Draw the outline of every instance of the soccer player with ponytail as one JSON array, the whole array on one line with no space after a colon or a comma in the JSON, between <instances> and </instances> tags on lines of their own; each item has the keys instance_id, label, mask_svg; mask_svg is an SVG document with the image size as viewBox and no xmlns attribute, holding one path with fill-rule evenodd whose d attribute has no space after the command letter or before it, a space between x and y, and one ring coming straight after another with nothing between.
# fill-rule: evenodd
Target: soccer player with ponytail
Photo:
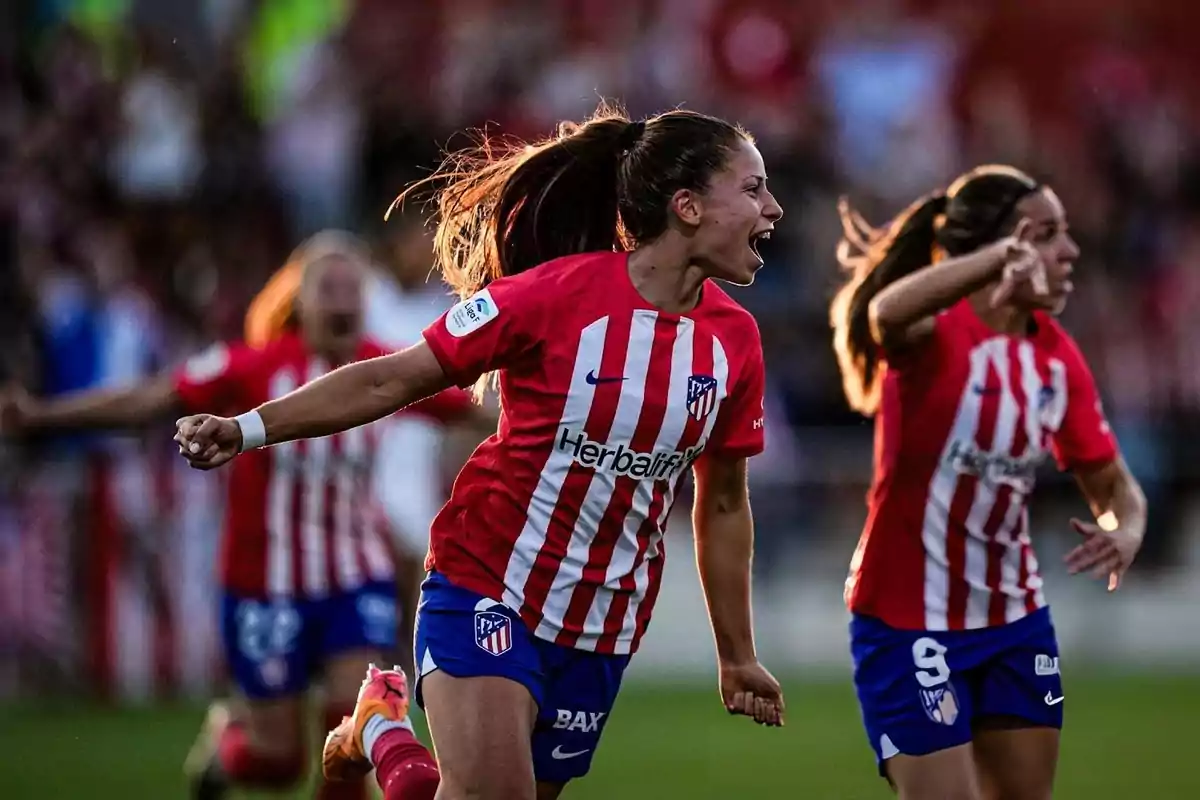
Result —
<instances>
[{"instance_id":1,"label":"soccer player with ponytail","mask_svg":"<svg viewBox=\"0 0 1200 800\"><path fill-rule=\"evenodd\" d=\"M867 731L881 770L904 798L1050 798L1056 766L1064 699L1056 638L1030 538L1027 508L1038 465L1049 456L1074 475L1097 520L1071 522L1083 541L1066 556L1068 571L1106 578L1114 591L1139 550L1146 524L1145 498L1126 466L1104 416L1092 375L1077 345L1055 319L1070 295L1078 247L1069 233L1064 208L1053 190L1010 166L984 166L962 175L948 189L918 200L884 229L874 230L848 207L841 208L845 233L838 255L851 276L832 304L834 344L850 406L876 420L875 467L867 520L846 581L855 682Z\"/></svg>"}]
</instances>

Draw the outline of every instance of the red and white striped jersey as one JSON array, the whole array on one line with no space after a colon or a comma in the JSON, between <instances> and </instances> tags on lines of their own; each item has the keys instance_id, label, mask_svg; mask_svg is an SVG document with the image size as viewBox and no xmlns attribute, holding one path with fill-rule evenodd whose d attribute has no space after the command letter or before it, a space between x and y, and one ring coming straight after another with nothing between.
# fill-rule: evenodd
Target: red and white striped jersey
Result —
<instances>
[{"instance_id":1,"label":"red and white striped jersey","mask_svg":"<svg viewBox=\"0 0 1200 800\"><path fill-rule=\"evenodd\" d=\"M1036 331L1028 337L1002 336L985 325L965 299L936 317L932 339L889 363L884 377L881 406L876 421L874 478L868 501L868 518L853 559L846 587L846 601L852 612L878 618L896 628L938 631L982 628L1013 622L1046 604L1028 529L1027 501L1035 486L1036 468L1052 453L1061 469L1080 470L1104 465L1117 457L1117 445L1103 414L1093 377L1074 341L1051 316L1035 314Z\"/></svg>"},{"instance_id":2,"label":"red and white striped jersey","mask_svg":"<svg viewBox=\"0 0 1200 800\"><path fill-rule=\"evenodd\" d=\"M450 499L433 523L428 567L444 574L452 583L501 602L519 613L537 637L575 648L608 653L633 653L648 624L662 574L664 525L673 504L681 477L703 452L737 459L761 452L764 371L759 333L754 319L713 282L705 283L698 307L683 316L656 310L636 292L628 275L626 254L609 252L570 256L495 282L447 312L423 334L448 376L460 386L470 385L483 373L498 369L502 412L497 434L480 445L456 479Z\"/></svg>"},{"instance_id":3,"label":"red and white striped jersey","mask_svg":"<svg viewBox=\"0 0 1200 800\"><path fill-rule=\"evenodd\" d=\"M319 597L353 589L371 580L391 580L395 565L370 486L379 431L377 425L368 425L328 437L287 443L247 452L233 461L229 477L225 527L221 558L222 587L246 596L272 597L281 596ZM291 333L259 350L243 345L218 345L191 359L176 376L176 392L188 413L240 413L286 394L330 371L333 366L311 352L299 336ZM466 392L452 390L406 409L447 421L463 416L471 401ZM385 354L382 348L364 339L356 355L356 361Z\"/></svg>"}]
</instances>

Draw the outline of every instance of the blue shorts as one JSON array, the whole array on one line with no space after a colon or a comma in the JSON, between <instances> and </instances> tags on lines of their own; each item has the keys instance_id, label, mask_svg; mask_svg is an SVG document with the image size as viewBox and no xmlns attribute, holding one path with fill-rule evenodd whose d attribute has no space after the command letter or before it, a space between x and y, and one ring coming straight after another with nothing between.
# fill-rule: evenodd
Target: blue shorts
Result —
<instances>
[{"instance_id":1,"label":"blue shorts","mask_svg":"<svg viewBox=\"0 0 1200 800\"><path fill-rule=\"evenodd\" d=\"M628 655L606 655L565 647L534 637L519 615L502 604L451 584L445 577L435 571L424 581L416 624L415 652L420 671L415 691L416 701L424 708L420 684L424 677L437 669L457 678L491 676L507 678L527 688L540 709L531 740L535 775L538 781L561 783L586 775L620 687L622 677L630 659Z\"/></svg>"},{"instance_id":2,"label":"blue shorts","mask_svg":"<svg viewBox=\"0 0 1200 800\"><path fill-rule=\"evenodd\" d=\"M1000 715L1020 718L1035 726L1062 728L1063 697L1057 641L1048 608L1043 608L1016 622L985 629L938 632L893 629L875 618L855 615L850 624L854 680L867 733L882 772L884 761L897 754L923 755L960 745L972 740L972 721L983 716Z\"/></svg>"},{"instance_id":3,"label":"blue shorts","mask_svg":"<svg viewBox=\"0 0 1200 800\"><path fill-rule=\"evenodd\" d=\"M221 630L225 655L234 682L245 696L255 699L268 699L305 692L328 658L342 652L363 648L389 650L395 646L396 630L395 585L387 581L369 583L354 591L338 593L321 599L293 598L262 599L241 597L229 592L224 593L221 603Z\"/></svg>"}]
</instances>

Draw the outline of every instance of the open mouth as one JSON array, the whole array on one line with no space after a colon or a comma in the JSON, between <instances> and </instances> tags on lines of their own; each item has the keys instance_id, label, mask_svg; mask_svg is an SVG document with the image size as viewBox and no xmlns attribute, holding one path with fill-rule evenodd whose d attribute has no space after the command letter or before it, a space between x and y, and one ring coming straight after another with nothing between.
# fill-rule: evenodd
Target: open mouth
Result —
<instances>
[{"instance_id":1,"label":"open mouth","mask_svg":"<svg viewBox=\"0 0 1200 800\"><path fill-rule=\"evenodd\" d=\"M340 313L335 313L328 316L328 332L334 336L341 337L347 336L355 332L357 328L357 315Z\"/></svg>"},{"instance_id":2,"label":"open mouth","mask_svg":"<svg viewBox=\"0 0 1200 800\"><path fill-rule=\"evenodd\" d=\"M753 233L749 239L749 247L761 263L763 260L759 250L759 243L771 238L772 228Z\"/></svg>"}]
</instances>

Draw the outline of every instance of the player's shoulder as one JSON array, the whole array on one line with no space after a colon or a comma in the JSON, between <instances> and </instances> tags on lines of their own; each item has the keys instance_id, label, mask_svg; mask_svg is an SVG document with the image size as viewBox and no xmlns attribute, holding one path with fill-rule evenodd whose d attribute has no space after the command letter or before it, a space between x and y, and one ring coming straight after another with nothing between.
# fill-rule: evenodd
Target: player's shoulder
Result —
<instances>
[{"instance_id":1,"label":"player's shoulder","mask_svg":"<svg viewBox=\"0 0 1200 800\"><path fill-rule=\"evenodd\" d=\"M244 348L244 357L252 359L261 366L281 365L306 359L308 352L307 346L298 332L289 331L272 339L258 348Z\"/></svg>"},{"instance_id":2,"label":"player's shoulder","mask_svg":"<svg viewBox=\"0 0 1200 800\"><path fill-rule=\"evenodd\" d=\"M713 326L720 335L755 340L760 339L760 332L756 318L715 281L709 279L704 286L704 295L699 315Z\"/></svg>"},{"instance_id":3,"label":"player's shoulder","mask_svg":"<svg viewBox=\"0 0 1200 800\"><path fill-rule=\"evenodd\" d=\"M1086 361L1075 339L1059 321L1051 315L1043 312L1035 312L1033 316L1033 323L1035 327L1035 333L1034 337L1037 345L1045 351L1048 356L1062 360L1070 366L1086 366Z\"/></svg>"},{"instance_id":4,"label":"player's shoulder","mask_svg":"<svg viewBox=\"0 0 1200 800\"><path fill-rule=\"evenodd\" d=\"M627 254L610 251L598 251L565 256L547 261L506 280L521 282L533 288L547 298L561 298L598 286L604 286L611 289L611 282L619 270L623 269Z\"/></svg>"},{"instance_id":5,"label":"player's shoulder","mask_svg":"<svg viewBox=\"0 0 1200 800\"><path fill-rule=\"evenodd\" d=\"M367 336L363 336L360 340L355 356L357 360L366 360L387 355L393 351L376 340Z\"/></svg>"}]
</instances>

